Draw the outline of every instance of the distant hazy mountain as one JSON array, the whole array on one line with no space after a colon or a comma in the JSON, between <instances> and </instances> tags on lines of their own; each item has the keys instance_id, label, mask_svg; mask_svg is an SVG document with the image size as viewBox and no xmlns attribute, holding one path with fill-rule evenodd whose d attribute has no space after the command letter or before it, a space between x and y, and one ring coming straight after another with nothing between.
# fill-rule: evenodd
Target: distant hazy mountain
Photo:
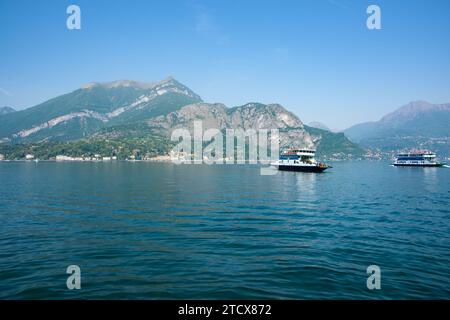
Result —
<instances>
[{"instance_id":1,"label":"distant hazy mountain","mask_svg":"<svg viewBox=\"0 0 450 320\"><path fill-rule=\"evenodd\" d=\"M450 146L450 104L433 104L423 101L416 101L408 104L385 116L380 121L363 123L354 126L344 131L346 135L351 140L367 147L378 148L385 150L397 150L407 148L426 148L446 151L446 155Z\"/></svg>"},{"instance_id":2,"label":"distant hazy mountain","mask_svg":"<svg viewBox=\"0 0 450 320\"><path fill-rule=\"evenodd\" d=\"M107 83L92 83L70 93L52 99L34 107L2 116L0 120L0 139L8 139L12 141L37 141L45 139L56 140L69 140L86 137L106 126L141 120L168 113L189 104L201 101L200 97L189 89L172 78L167 79L153 84L146 84L133 81L119 81Z\"/></svg>"},{"instance_id":3,"label":"distant hazy mountain","mask_svg":"<svg viewBox=\"0 0 450 320\"><path fill-rule=\"evenodd\" d=\"M317 121L313 121L313 122L308 123L309 128L310 127L319 129L327 131L332 131L332 130L328 128L325 124L322 123Z\"/></svg>"},{"instance_id":4,"label":"distant hazy mountain","mask_svg":"<svg viewBox=\"0 0 450 320\"><path fill-rule=\"evenodd\" d=\"M349 140L342 134L337 134L303 125L298 117L277 104L248 103L242 106L228 108L222 104L206 104L196 93L172 78L159 82L147 83L125 80L103 83L90 83L75 91L55 98L28 109L4 115L0 119L0 141L15 143L49 141L70 141L85 138L92 138L95 142L118 139L126 140L133 139L162 137L159 144L167 140L174 128L192 128L194 120L202 120L204 128L231 129L281 129L281 147L300 147L317 148L319 154L343 157L359 157L365 151Z\"/></svg>"},{"instance_id":5,"label":"distant hazy mountain","mask_svg":"<svg viewBox=\"0 0 450 320\"><path fill-rule=\"evenodd\" d=\"M3 115L11 113L16 112L16 110L10 107L6 106L4 107L0 107L0 115Z\"/></svg>"}]
</instances>

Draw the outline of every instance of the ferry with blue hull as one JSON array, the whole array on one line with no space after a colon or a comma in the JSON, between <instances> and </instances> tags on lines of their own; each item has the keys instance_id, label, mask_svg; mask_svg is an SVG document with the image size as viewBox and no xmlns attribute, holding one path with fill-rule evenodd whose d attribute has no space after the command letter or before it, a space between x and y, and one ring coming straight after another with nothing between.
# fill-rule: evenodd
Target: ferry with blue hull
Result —
<instances>
[{"instance_id":1,"label":"ferry with blue hull","mask_svg":"<svg viewBox=\"0 0 450 320\"><path fill-rule=\"evenodd\" d=\"M286 149L281 155L278 161L274 162L271 165L278 168L278 170L287 171L313 172L320 173L331 167L323 163L318 163L315 159L315 150L305 149Z\"/></svg>"},{"instance_id":2,"label":"ferry with blue hull","mask_svg":"<svg viewBox=\"0 0 450 320\"><path fill-rule=\"evenodd\" d=\"M399 154L393 164L395 166L404 167L402 166L415 167L441 167L445 165L436 161L436 154L431 152L425 151L414 151L412 152Z\"/></svg>"}]
</instances>

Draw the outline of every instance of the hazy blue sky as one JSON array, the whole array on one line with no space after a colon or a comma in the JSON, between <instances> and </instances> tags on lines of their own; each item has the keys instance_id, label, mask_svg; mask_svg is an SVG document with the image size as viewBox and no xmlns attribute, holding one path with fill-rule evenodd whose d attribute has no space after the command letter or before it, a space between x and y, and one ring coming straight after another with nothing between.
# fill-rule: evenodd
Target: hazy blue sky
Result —
<instances>
[{"instance_id":1,"label":"hazy blue sky","mask_svg":"<svg viewBox=\"0 0 450 320\"><path fill-rule=\"evenodd\" d=\"M8 105L20 109L34 105L53 97L74 90L87 82L123 79L154 81L171 75L198 93L206 102L222 102L231 107L253 101L268 103L277 102L294 112L305 122L318 120L333 128L341 129L361 121L376 120L386 113L413 100L427 100L434 103L450 102L450 1L444 0L399 1L316 0L304 1L229 0L213 1L174 0L144 1L134 0L44 1L0 0L0 105ZM66 7L71 4L80 5L82 13L82 30L71 31L66 28ZM382 11L382 30L367 30L366 25L366 9L369 4L378 4Z\"/></svg>"}]
</instances>

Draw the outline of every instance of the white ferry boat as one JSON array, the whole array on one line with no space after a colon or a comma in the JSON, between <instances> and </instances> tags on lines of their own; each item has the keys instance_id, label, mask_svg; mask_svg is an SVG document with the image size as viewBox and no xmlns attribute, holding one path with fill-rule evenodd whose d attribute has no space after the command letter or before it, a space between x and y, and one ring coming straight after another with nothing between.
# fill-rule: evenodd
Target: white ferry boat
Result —
<instances>
[{"instance_id":1,"label":"white ferry boat","mask_svg":"<svg viewBox=\"0 0 450 320\"><path fill-rule=\"evenodd\" d=\"M332 167L323 163L319 163L314 159L316 150L304 149L286 149L280 156L279 160L275 162L271 163L271 165L276 167L280 170L289 171L316 172L322 172L327 169Z\"/></svg>"},{"instance_id":2,"label":"white ferry boat","mask_svg":"<svg viewBox=\"0 0 450 320\"><path fill-rule=\"evenodd\" d=\"M429 167L440 167L445 165L436 161L436 154L428 151L418 151L414 151L406 153L398 154L394 163L392 164L395 166L408 166Z\"/></svg>"}]
</instances>

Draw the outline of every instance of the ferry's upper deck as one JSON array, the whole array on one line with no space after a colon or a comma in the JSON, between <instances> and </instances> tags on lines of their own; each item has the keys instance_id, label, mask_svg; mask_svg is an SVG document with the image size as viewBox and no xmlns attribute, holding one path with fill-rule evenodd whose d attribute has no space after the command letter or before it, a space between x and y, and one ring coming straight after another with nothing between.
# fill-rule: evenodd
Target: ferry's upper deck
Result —
<instances>
[{"instance_id":1,"label":"ferry's upper deck","mask_svg":"<svg viewBox=\"0 0 450 320\"><path fill-rule=\"evenodd\" d=\"M314 158L316 150L306 149L285 149L287 150L283 151L280 157L280 160L295 160L300 158L303 159L309 159Z\"/></svg>"},{"instance_id":2,"label":"ferry's upper deck","mask_svg":"<svg viewBox=\"0 0 450 320\"><path fill-rule=\"evenodd\" d=\"M413 151L411 152L398 154L397 156L397 160L430 160L436 158L436 154L431 152L425 151Z\"/></svg>"}]
</instances>

